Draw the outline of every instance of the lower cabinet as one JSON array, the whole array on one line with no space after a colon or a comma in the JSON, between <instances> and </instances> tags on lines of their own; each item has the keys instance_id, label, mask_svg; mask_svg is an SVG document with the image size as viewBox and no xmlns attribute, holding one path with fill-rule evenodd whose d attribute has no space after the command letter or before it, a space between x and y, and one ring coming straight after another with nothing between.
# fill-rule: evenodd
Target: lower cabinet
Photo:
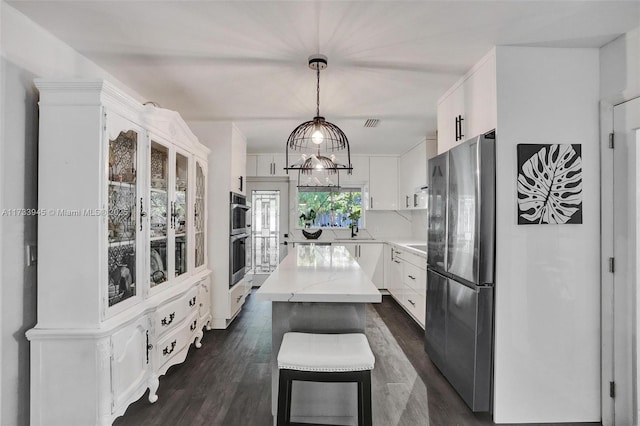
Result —
<instances>
[{"instance_id":1,"label":"lower cabinet","mask_svg":"<svg viewBox=\"0 0 640 426\"><path fill-rule=\"evenodd\" d=\"M386 285L387 289L394 298L423 328L425 327L426 307L426 285L427 281L426 272L426 258L422 256L414 254L393 245L387 245L385 252L385 262L389 267L389 272L386 276Z\"/></svg>"},{"instance_id":2,"label":"lower cabinet","mask_svg":"<svg viewBox=\"0 0 640 426\"><path fill-rule=\"evenodd\" d=\"M124 414L128 406L149 391L149 401L154 403L158 398L159 377L166 373L170 366L183 362L186 358L191 342L200 347L204 327L210 328L211 314L207 304L210 291L210 280L207 272L154 296L113 318L101 329L32 329L26 334L31 342L31 359L32 363L31 380L32 397L30 418L32 425L70 425L74 424L111 425L116 418Z\"/></svg>"},{"instance_id":3,"label":"lower cabinet","mask_svg":"<svg viewBox=\"0 0 640 426\"><path fill-rule=\"evenodd\" d=\"M354 257L365 273L377 287L379 289L384 289L384 272L383 251L384 243L344 243L343 245L349 250L350 254Z\"/></svg>"},{"instance_id":4,"label":"lower cabinet","mask_svg":"<svg viewBox=\"0 0 640 426\"><path fill-rule=\"evenodd\" d=\"M151 363L148 351L149 339L150 321L148 316L143 316L132 324L117 331L111 337L111 355L110 359L112 406L112 414L124 412L129 403L139 398L140 394L145 392L148 387Z\"/></svg>"}]
</instances>

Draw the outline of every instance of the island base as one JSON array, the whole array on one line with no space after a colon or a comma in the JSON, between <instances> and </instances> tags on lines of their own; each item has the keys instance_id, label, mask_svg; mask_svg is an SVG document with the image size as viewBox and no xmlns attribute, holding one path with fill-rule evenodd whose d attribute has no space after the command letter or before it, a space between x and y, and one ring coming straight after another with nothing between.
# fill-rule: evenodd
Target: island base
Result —
<instances>
[{"instance_id":1,"label":"island base","mask_svg":"<svg viewBox=\"0 0 640 426\"><path fill-rule=\"evenodd\" d=\"M319 333L364 333L366 325L366 303L327 303L305 302L272 302L272 411L275 426L277 408L279 371L277 365L277 357L284 334L289 331ZM336 424L357 425L357 389L355 383L329 383L293 382L291 421Z\"/></svg>"}]
</instances>

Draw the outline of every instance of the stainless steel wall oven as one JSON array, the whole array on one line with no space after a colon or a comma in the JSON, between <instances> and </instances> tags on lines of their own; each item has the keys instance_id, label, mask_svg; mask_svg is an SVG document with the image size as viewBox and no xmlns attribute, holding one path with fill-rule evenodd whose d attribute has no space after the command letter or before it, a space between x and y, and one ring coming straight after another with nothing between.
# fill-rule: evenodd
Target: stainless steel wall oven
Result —
<instances>
[{"instance_id":1,"label":"stainless steel wall oven","mask_svg":"<svg viewBox=\"0 0 640 426\"><path fill-rule=\"evenodd\" d=\"M240 194L231 192L230 217L230 235L233 235L247 233L247 214L246 214L250 207L246 204L246 197Z\"/></svg>"},{"instance_id":2,"label":"stainless steel wall oven","mask_svg":"<svg viewBox=\"0 0 640 426\"><path fill-rule=\"evenodd\" d=\"M247 248L247 239L250 235L247 231L247 212L250 208L246 203L246 197L240 194L231 192L230 201L230 221L229 266L229 287L233 286L241 280L245 275L246 270Z\"/></svg>"}]
</instances>

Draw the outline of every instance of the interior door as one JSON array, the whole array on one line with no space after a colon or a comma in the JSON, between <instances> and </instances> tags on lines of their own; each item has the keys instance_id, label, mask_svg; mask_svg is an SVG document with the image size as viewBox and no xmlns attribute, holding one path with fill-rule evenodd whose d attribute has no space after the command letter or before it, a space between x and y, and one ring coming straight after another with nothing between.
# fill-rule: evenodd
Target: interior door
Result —
<instances>
[{"instance_id":1,"label":"interior door","mask_svg":"<svg viewBox=\"0 0 640 426\"><path fill-rule=\"evenodd\" d=\"M251 225L250 260L247 265L250 269L249 274L253 275L253 286L260 286L287 254L287 243L286 238L289 232L289 183L288 178L276 177L256 177L247 179L247 201L251 203Z\"/></svg>"},{"instance_id":2,"label":"interior door","mask_svg":"<svg viewBox=\"0 0 640 426\"><path fill-rule=\"evenodd\" d=\"M638 329L639 298L637 290L639 231L637 224L640 218L639 198L636 193L640 188L640 151L637 147L640 142L640 97L613 107L613 124L615 147L613 154L613 254L615 261L611 299L613 324L612 340L613 364L613 380L615 384L614 411L613 417L615 425L637 425L639 417L638 384L639 380L638 371L639 358L637 337ZM608 338L603 334L603 340Z\"/></svg>"}]
</instances>

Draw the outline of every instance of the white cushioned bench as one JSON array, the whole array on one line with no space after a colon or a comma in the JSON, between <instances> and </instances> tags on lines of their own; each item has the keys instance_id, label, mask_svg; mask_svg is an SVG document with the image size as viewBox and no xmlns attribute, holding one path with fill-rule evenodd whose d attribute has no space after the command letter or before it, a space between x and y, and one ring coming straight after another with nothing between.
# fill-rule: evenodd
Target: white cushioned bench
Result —
<instances>
[{"instance_id":1,"label":"white cushioned bench","mask_svg":"<svg viewBox=\"0 0 640 426\"><path fill-rule=\"evenodd\" d=\"M329 334L322 334L289 332L284 335L277 359L279 371L279 381L277 422L278 426L290 425L291 399L292 381L339 382L354 382L358 384L358 426L371 426L372 422L371 405L371 371L374 367L375 359L365 335L361 333Z\"/></svg>"}]
</instances>

